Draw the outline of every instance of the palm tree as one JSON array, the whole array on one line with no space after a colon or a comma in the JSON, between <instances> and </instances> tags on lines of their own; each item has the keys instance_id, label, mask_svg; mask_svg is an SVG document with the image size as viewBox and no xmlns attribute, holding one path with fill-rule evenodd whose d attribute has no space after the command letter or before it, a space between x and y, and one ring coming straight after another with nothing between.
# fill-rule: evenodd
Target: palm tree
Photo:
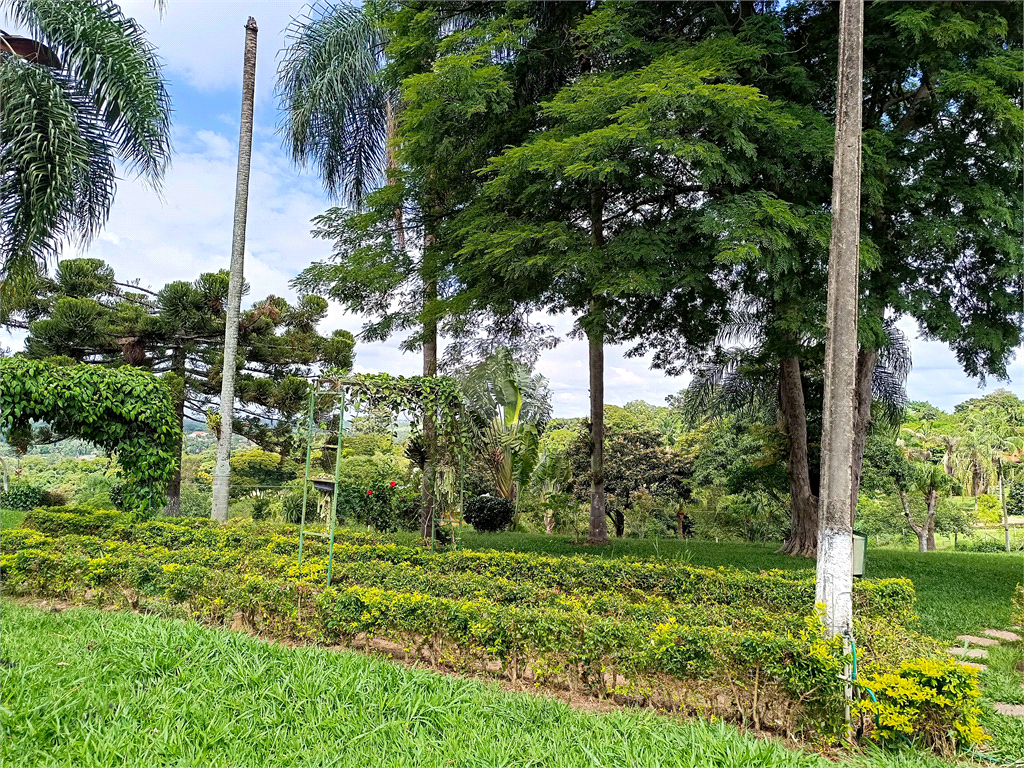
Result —
<instances>
[{"instance_id":1,"label":"palm tree","mask_svg":"<svg viewBox=\"0 0 1024 768\"><path fill-rule=\"evenodd\" d=\"M283 130L286 144L295 162L315 166L329 195L357 208L364 194L387 180L388 169L395 167L393 142L398 95L381 83L379 76L386 63L384 52L386 37L382 21L371 8L342 4L316 4L309 6L303 16L293 19L286 31L286 48L278 72L278 93L284 114Z\"/></svg>"},{"instance_id":2,"label":"palm tree","mask_svg":"<svg viewBox=\"0 0 1024 768\"><path fill-rule=\"evenodd\" d=\"M109 0L0 0L0 9L33 37L19 36L0 31L0 222L0 300L18 294L57 256L63 243L75 240L86 242L99 232L108 217L115 190L117 160L155 186L160 183L170 158L170 103L158 58L140 26Z\"/></svg>"},{"instance_id":3,"label":"palm tree","mask_svg":"<svg viewBox=\"0 0 1024 768\"><path fill-rule=\"evenodd\" d=\"M252 140L256 57L258 28L254 19L249 17L245 27L246 31L243 67L242 100L239 150L237 167L236 190L228 299L226 310L224 353L220 402L220 433L218 437L217 458L213 478L211 518L226 522L228 515L230 473L230 461L235 393L235 379L240 310L243 282L244 255Z\"/></svg>"}]
</instances>

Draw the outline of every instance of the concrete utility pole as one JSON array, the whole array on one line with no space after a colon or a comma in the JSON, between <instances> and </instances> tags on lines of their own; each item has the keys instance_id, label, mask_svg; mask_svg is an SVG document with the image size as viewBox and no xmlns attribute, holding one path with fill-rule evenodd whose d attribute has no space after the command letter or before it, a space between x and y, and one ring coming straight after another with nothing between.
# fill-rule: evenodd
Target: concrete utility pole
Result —
<instances>
[{"instance_id":1,"label":"concrete utility pole","mask_svg":"<svg viewBox=\"0 0 1024 768\"><path fill-rule=\"evenodd\" d=\"M243 71L241 122L236 184L236 192L228 300L226 309L224 355L220 409L221 422L212 492L212 519L227 521L230 472L230 460L239 318L242 292L248 193L252 142L254 91L258 28L255 20L250 16L245 27L246 31Z\"/></svg>"},{"instance_id":2,"label":"concrete utility pole","mask_svg":"<svg viewBox=\"0 0 1024 768\"><path fill-rule=\"evenodd\" d=\"M861 165L863 41L863 0L840 0L839 56L831 234L828 276L827 325L825 363L821 485L818 540L816 602L825 604L825 624L830 635L852 639L852 526L850 510L853 482L854 408L858 347L857 339Z\"/></svg>"}]
</instances>

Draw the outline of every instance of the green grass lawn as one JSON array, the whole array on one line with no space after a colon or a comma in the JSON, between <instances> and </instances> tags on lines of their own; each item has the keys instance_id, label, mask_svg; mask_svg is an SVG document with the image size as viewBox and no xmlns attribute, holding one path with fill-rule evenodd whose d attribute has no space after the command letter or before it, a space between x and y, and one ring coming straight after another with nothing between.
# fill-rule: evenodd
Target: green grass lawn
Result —
<instances>
[{"instance_id":1,"label":"green grass lawn","mask_svg":"<svg viewBox=\"0 0 1024 768\"><path fill-rule=\"evenodd\" d=\"M1005 628L1013 623L1011 601L1014 588L1022 580L1022 559L1020 554L987 554L945 551L924 553L868 546L865 575L874 578L907 577L915 583L923 631L944 640L953 640L958 634L979 632L986 627ZM694 565L715 567L724 565L753 570L815 571L815 560L776 554L777 544L767 545L664 539L622 539L601 547L578 546L564 536L546 536L542 534L484 534L469 531L460 533L460 539L467 548L549 553L553 555L582 554L611 558L626 556L675 560Z\"/></svg>"},{"instance_id":2,"label":"green grass lawn","mask_svg":"<svg viewBox=\"0 0 1024 768\"><path fill-rule=\"evenodd\" d=\"M56 614L0 601L3 631L0 637L0 762L5 766L98 766L119 765L180 766L418 765L672 766L823 766L835 764L808 752L784 748L778 741L755 738L720 723L682 722L644 712L584 713L552 699L506 692L491 684L438 675L355 653L277 646L241 634L158 617L80 608ZM913 752L885 753L875 749L850 764L882 766L937 765L934 758Z\"/></svg>"},{"instance_id":3,"label":"green grass lawn","mask_svg":"<svg viewBox=\"0 0 1024 768\"><path fill-rule=\"evenodd\" d=\"M5 529L11 529L20 527L24 518L25 513L22 511L0 508L0 530Z\"/></svg>"}]
</instances>

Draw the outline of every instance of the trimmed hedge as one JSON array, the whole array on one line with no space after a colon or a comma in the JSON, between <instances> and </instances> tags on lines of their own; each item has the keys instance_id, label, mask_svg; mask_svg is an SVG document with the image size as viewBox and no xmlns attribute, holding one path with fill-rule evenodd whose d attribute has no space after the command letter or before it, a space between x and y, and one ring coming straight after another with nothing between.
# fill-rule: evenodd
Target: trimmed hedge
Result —
<instances>
[{"instance_id":1,"label":"trimmed hedge","mask_svg":"<svg viewBox=\"0 0 1024 768\"><path fill-rule=\"evenodd\" d=\"M529 582L570 593L582 592L656 595L672 600L703 604L759 605L774 610L811 612L815 604L814 579L793 579L780 571L754 572L730 568L714 569L623 558L612 561L599 558L546 556L528 553L485 551L431 552L425 548L388 543L388 537L341 530L336 534L335 561L380 561L425 566L440 572L472 572L492 578ZM233 523L219 527L214 521L199 519L166 519L131 525L115 512L82 513L68 508L36 509L26 515L24 525L54 535L75 534L100 535L108 539L142 542L172 548L194 545L259 549L276 539L278 553L287 554L297 550L298 543L293 525ZM905 624L914 621L914 587L908 579L857 580L854 585L854 599L859 612L867 616L888 617ZM321 542L306 541L313 553L327 550Z\"/></svg>"}]
</instances>

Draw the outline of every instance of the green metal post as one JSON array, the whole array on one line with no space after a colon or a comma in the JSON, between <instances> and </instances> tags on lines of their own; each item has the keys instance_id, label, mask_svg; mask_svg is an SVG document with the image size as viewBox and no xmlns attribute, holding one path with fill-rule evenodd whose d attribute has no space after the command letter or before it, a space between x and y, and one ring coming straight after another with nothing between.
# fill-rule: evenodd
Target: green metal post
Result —
<instances>
[{"instance_id":1,"label":"green metal post","mask_svg":"<svg viewBox=\"0 0 1024 768\"><path fill-rule=\"evenodd\" d=\"M307 442L307 454L306 458L302 506L300 522L300 531L298 557L298 567L301 568L303 555L303 550L304 528L310 469L311 467L311 454L316 392L316 383L311 390L309 412Z\"/></svg>"},{"instance_id":2,"label":"green metal post","mask_svg":"<svg viewBox=\"0 0 1024 768\"><path fill-rule=\"evenodd\" d=\"M342 451L345 408L345 399L344 390L341 388L339 397L340 401L340 408L335 472L334 477L334 491L332 495L331 525L330 530L329 558L327 574L327 587L331 582L333 559L333 548L335 533L338 493L338 488Z\"/></svg>"}]
</instances>

